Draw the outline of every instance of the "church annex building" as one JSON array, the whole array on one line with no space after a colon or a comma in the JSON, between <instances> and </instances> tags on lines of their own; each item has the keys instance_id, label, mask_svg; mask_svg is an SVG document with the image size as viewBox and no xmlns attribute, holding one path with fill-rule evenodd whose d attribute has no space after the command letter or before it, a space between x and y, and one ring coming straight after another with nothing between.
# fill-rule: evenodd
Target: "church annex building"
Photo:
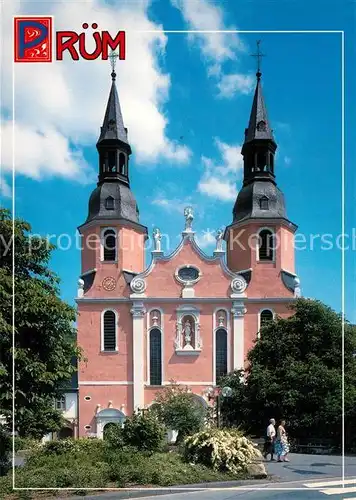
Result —
<instances>
[{"instance_id":1,"label":"church annex building","mask_svg":"<svg viewBox=\"0 0 356 500\"><path fill-rule=\"evenodd\" d=\"M268 118L262 93L261 72L257 71L257 80L250 118L242 150L244 165L243 185L236 200L231 221L220 221L228 227L217 233L214 256L205 256L194 239L194 213L188 206L182 215L182 235L180 245L168 256L161 251L161 234L157 228L153 233L154 248L149 266L145 262L145 242L148 237L147 230L139 216L138 205L130 188L129 159L132 152L122 115L113 70L111 89L97 147L99 159L98 184L90 196L87 220L78 228L83 239L82 266L77 297L78 317L78 344L83 349L85 360L80 362L78 370L78 435L102 437L105 425L110 422L121 422L136 410L150 407L159 389L173 381L187 386L202 404L207 405L209 395L221 375L244 367L247 354L257 337L261 324L277 315L286 317L291 314L288 307L300 293L299 280L295 273L294 250L294 236L297 226L287 219L284 196L277 185L274 160L277 147ZM101 244L94 247L89 241L94 234Z\"/></svg>"}]
</instances>

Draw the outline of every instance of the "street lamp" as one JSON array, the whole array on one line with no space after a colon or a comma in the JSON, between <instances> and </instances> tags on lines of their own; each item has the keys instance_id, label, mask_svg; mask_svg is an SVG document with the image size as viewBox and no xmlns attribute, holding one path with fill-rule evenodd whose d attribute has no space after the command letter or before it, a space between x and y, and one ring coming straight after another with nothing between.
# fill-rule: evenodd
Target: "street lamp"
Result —
<instances>
[{"instance_id":1,"label":"street lamp","mask_svg":"<svg viewBox=\"0 0 356 500\"><path fill-rule=\"evenodd\" d=\"M219 429L220 425L220 412L221 398L227 398L231 396L232 394L232 390L230 387L226 386L222 388L222 389L218 387L208 389L207 396L209 401L213 400L216 404L216 416L217 426Z\"/></svg>"}]
</instances>

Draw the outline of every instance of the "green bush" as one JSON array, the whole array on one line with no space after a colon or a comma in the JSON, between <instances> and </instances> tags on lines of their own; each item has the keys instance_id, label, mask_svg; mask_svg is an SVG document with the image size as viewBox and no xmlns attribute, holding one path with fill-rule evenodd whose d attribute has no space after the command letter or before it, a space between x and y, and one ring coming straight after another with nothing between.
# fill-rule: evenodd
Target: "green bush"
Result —
<instances>
[{"instance_id":1,"label":"green bush","mask_svg":"<svg viewBox=\"0 0 356 500\"><path fill-rule=\"evenodd\" d=\"M16 436L15 439L15 451L29 450L33 450L38 449L41 445L40 441L30 438L24 438Z\"/></svg>"},{"instance_id":2,"label":"green bush","mask_svg":"<svg viewBox=\"0 0 356 500\"><path fill-rule=\"evenodd\" d=\"M164 444L165 432L164 426L160 423L155 415L151 413L145 415L135 414L125 420L124 426L122 431L123 441L125 445L133 446L142 451L154 452L162 449Z\"/></svg>"},{"instance_id":3,"label":"green bush","mask_svg":"<svg viewBox=\"0 0 356 500\"><path fill-rule=\"evenodd\" d=\"M209 466L216 470L224 471L228 471L232 473L239 473L246 470L248 465L256 458L260 458L261 454L257 447L237 430L212 428L198 433L185 439L185 459L190 462L199 463Z\"/></svg>"},{"instance_id":4,"label":"green bush","mask_svg":"<svg viewBox=\"0 0 356 500\"><path fill-rule=\"evenodd\" d=\"M196 433L204 427L208 416L208 411L187 388L174 383L170 386L166 386L163 390L156 394L155 404L152 411L156 413L160 421L164 424L167 429L172 429L178 431L177 443L182 442L186 436Z\"/></svg>"},{"instance_id":5,"label":"green bush","mask_svg":"<svg viewBox=\"0 0 356 500\"><path fill-rule=\"evenodd\" d=\"M87 453L96 453L103 448L104 444L102 440L96 439L81 438L77 439L69 438L65 438L67 439L48 441L43 447L43 453L46 455L50 455L55 454L57 455L69 453L78 453L82 452Z\"/></svg>"},{"instance_id":6,"label":"green bush","mask_svg":"<svg viewBox=\"0 0 356 500\"><path fill-rule=\"evenodd\" d=\"M2 424L0 426L0 476L6 475L11 466L10 457L10 453L12 449L12 441L11 437Z\"/></svg>"},{"instance_id":7,"label":"green bush","mask_svg":"<svg viewBox=\"0 0 356 500\"><path fill-rule=\"evenodd\" d=\"M124 444L123 430L121 425L116 423L110 423L109 425L105 426L104 431L104 440L106 444L110 447L118 449L123 448Z\"/></svg>"}]
</instances>

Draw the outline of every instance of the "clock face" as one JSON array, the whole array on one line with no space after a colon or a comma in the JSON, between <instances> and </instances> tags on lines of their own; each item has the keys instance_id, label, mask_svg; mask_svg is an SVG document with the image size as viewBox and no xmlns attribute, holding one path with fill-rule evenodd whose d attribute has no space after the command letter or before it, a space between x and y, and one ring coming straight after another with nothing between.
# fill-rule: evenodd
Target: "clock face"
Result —
<instances>
[{"instance_id":1,"label":"clock face","mask_svg":"<svg viewBox=\"0 0 356 500\"><path fill-rule=\"evenodd\" d=\"M102 283L102 287L107 291L111 291L115 289L116 287L116 280L112 277L105 277Z\"/></svg>"},{"instance_id":2,"label":"clock face","mask_svg":"<svg viewBox=\"0 0 356 500\"><path fill-rule=\"evenodd\" d=\"M184 266L186 267L181 267L177 272L177 276L180 281L183 282L194 282L198 280L200 275L200 273L198 269L194 267L190 266Z\"/></svg>"}]
</instances>

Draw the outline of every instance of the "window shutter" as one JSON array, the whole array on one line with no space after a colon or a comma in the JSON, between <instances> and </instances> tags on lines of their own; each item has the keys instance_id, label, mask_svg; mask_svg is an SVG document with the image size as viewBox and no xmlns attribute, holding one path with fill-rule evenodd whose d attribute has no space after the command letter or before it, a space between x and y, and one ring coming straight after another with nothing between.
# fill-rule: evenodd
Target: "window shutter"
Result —
<instances>
[{"instance_id":1,"label":"window shutter","mask_svg":"<svg viewBox=\"0 0 356 500\"><path fill-rule=\"evenodd\" d=\"M104 332L103 331L104 340L103 344L104 351L116 351L116 317L114 311L106 311L104 314L104 326L103 324Z\"/></svg>"}]
</instances>

